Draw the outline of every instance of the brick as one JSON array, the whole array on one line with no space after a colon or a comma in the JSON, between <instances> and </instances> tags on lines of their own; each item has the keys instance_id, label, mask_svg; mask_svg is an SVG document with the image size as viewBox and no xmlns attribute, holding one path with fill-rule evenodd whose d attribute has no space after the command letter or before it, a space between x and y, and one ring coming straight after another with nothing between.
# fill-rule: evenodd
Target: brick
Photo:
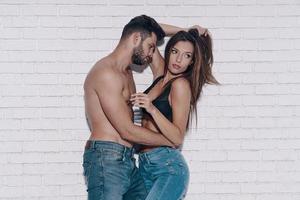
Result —
<instances>
[{"instance_id":1,"label":"brick","mask_svg":"<svg viewBox=\"0 0 300 200\"><path fill-rule=\"evenodd\" d=\"M244 6L243 8L242 6L240 10L241 16L276 16L277 12L277 7L275 6Z\"/></svg>"},{"instance_id":2,"label":"brick","mask_svg":"<svg viewBox=\"0 0 300 200\"><path fill-rule=\"evenodd\" d=\"M287 161L291 160L295 160L297 159L297 155L296 152L291 149L287 150L280 150L274 151L276 150L268 151L263 151L262 154L262 159L265 160L269 160L273 161L280 160L287 160Z\"/></svg>"},{"instance_id":3,"label":"brick","mask_svg":"<svg viewBox=\"0 0 300 200\"><path fill-rule=\"evenodd\" d=\"M81 18L69 17L65 16L67 17L51 17L41 16L40 19L40 25L43 29L40 30L44 30L46 26L46 28L67 28L76 27L76 26L78 22ZM50 37L52 36L45 33L45 34L42 35L48 35L45 37Z\"/></svg>"},{"instance_id":4,"label":"brick","mask_svg":"<svg viewBox=\"0 0 300 200\"><path fill-rule=\"evenodd\" d=\"M11 119L9 120L1 120L0 123L0 130L8 130L12 129L13 130L17 130L21 129L21 120L15 120Z\"/></svg>"},{"instance_id":5,"label":"brick","mask_svg":"<svg viewBox=\"0 0 300 200\"><path fill-rule=\"evenodd\" d=\"M225 28L240 28L238 29L245 28L257 28L260 24L260 18L257 17L253 18L255 17L242 16L238 17L234 16L227 16L223 18L223 23L222 27Z\"/></svg>"},{"instance_id":6,"label":"brick","mask_svg":"<svg viewBox=\"0 0 300 200\"><path fill-rule=\"evenodd\" d=\"M23 151L26 152L58 152L60 149L60 142L58 141L41 141L39 142L24 142L23 147Z\"/></svg>"},{"instance_id":7,"label":"brick","mask_svg":"<svg viewBox=\"0 0 300 200\"><path fill-rule=\"evenodd\" d=\"M44 74L34 75L28 74L23 76L23 80L25 84L47 84L53 85L58 84L58 79L57 75L48 74Z\"/></svg>"},{"instance_id":8,"label":"brick","mask_svg":"<svg viewBox=\"0 0 300 200\"><path fill-rule=\"evenodd\" d=\"M67 73L71 73L72 71L72 64L68 63L40 63L36 65L36 72L40 74L56 74Z\"/></svg>"},{"instance_id":9,"label":"brick","mask_svg":"<svg viewBox=\"0 0 300 200\"><path fill-rule=\"evenodd\" d=\"M274 183L262 183L258 184L254 183L245 183L241 185L241 192L244 193L272 193L276 192L277 185Z\"/></svg>"},{"instance_id":10,"label":"brick","mask_svg":"<svg viewBox=\"0 0 300 200\"><path fill-rule=\"evenodd\" d=\"M238 172L240 169L240 164L237 162L226 161L224 162L211 162L207 163L207 171L226 172Z\"/></svg>"},{"instance_id":11,"label":"brick","mask_svg":"<svg viewBox=\"0 0 300 200\"><path fill-rule=\"evenodd\" d=\"M0 77L1 78L0 81L1 85L7 85L11 84L13 85L17 85L22 83L22 79L20 74L1 74Z\"/></svg>"},{"instance_id":12,"label":"brick","mask_svg":"<svg viewBox=\"0 0 300 200\"><path fill-rule=\"evenodd\" d=\"M218 3L218 1L216 0L208 1L210 0L204 0L200 1L194 0L187 0L183 2L185 6L186 5L193 5L197 6L201 5L203 6L212 5L217 5Z\"/></svg>"},{"instance_id":13,"label":"brick","mask_svg":"<svg viewBox=\"0 0 300 200\"><path fill-rule=\"evenodd\" d=\"M130 0L125 2L121 0L117 0L110 2L110 5L124 5L129 6L140 5L144 5L144 1L134 0ZM149 4L149 1L148 2Z\"/></svg>"},{"instance_id":14,"label":"brick","mask_svg":"<svg viewBox=\"0 0 300 200\"><path fill-rule=\"evenodd\" d=\"M69 198L70 198L70 200L74 199L74 197L84 197L86 194L86 188L85 188L86 186L82 184L81 185L77 184L78 185L69 185L62 187L61 192L62 196L63 194L64 199Z\"/></svg>"},{"instance_id":15,"label":"brick","mask_svg":"<svg viewBox=\"0 0 300 200\"><path fill-rule=\"evenodd\" d=\"M228 172L224 173L223 172L222 178L222 182L229 183L240 183L251 182L255 182L257 180L257 176L255 172L232 172L226 173Z\"/></svg>"},{"instance_id":16,"label":"brick","mask_svg":"<svg viewBox=\"0 0 300 200\"><path fill-rule=\"evenodd\" d=\"M52 186L59 185L68 185L76 183L78 181L78 177L77 177L73 175L63 175L60 174L56 175L46 175L42 177L42 181L43 185L48 186L54 185Z\"/></svg>"},{"instance_id":17,"label":"brick","mask_svg":"<svg viewBox=\"0 0 300 200\"><path fill-rule=\"evenodd\" d=\"M247 94L249 95L254 94L254 86L240 85L234 86L236 85L225 85L221 87L220 88L220 95L247 95Z\"/></svg>"},{"instance_id":18,"label":"brick","mask_svg":"<svg viewBox=\"0 0 300 200\"><path fill-rule=\"evenodd\" d=\"M23 34L23 30L18 28L6 28L1 30L0 31L1 35L0 36L1 39L21 39Z\"/></svg>"},{"instance_id":19,"label":"brick","mask_svg":"<svg viewBox=\"0 0 300 200\"><path fill-rule=\"evenodd\" d=\"M3 21L3 25L4 27L15 28L21 28L38 27L39 23L38 18L36 16L32 17L27 17L21 16L23 17L17 16L16 17L12 17L8 18L8 20Z\"/></svg>"},{"instance_id":20,"label":"brick","mask_svg":"<svg viewBox=\"0 0 300 200\"><path fill-rule=\"evenodd\" d=\"M19 7L16 5L0 5L0 16L18 16L20 14Z\"/></svg>"},{"instance_id":21,"label":"brick","mask_svg":"<svg viewBox=\"0 0 300 200\"><path fill-rule=\"evenodd\" d=\"M278 63L275 65L272 63L258 63L254 65L254 71L257 72L288 72L289 70L289 66L285 63Z\"/></svg>"},{"instance_id":22,"label":"brick","mask_svg":"<svg viewBox=\"0 0 300 200\"><path fill-rule=\"evenodd\" d=\"M1 90L1 94L6 97L17 97L24 96L22 97L28 96L26 97L33 96L37 96L39 93L38 86L30 85L31 86L17 85L2 85L1 87L0 85Z\"/></svg>"},{"instance_id":23,"label":"brick","mask_svg":"<svg viewBox=\"0 0 300 200\"><path fill-rule=\"evenodd\" d=\"M300 81L299 79L300 73L286 73L282 74L279 74L278 77L278 83L299 83Z\"/></svg>"},{"instance_id":24,"label":"brick","mask_svg":"<svg viewBox=\"0 0 300 200\"><path fill-rule=\"evenodd\" d=\"M49 186L44 185L40 186L24 186L24 196L37 197L55 197L59 196L60 192L60 187L58 186Z\"/></svg>"},{"instance_id":25,"label":"brick","mask_svg":"<svg viewBox=\"0 0 300 200\"><path fill-rule=\"evenodd\" d=\"M245 64L239 63L218 63L214 66L217 68L218 72L222 74L227 73L250 73L252 71L253 65L254 64L248 64L250 63Z\"/></svg>"},{"instance_id":26,"label":"brick","mask_svg":"<svg viewBox=\"0 0 300 200\"><path fill-rule=\"evenodd\" d=\"M16 186L14 187L4 186L0 188L1 198L7 199L12 198L10 199L15 199L19 197L19 198L23 196L23 186Z\"/></svg>"},{"instance_id":27,"label":"brick","mask_svg":"<svg viewBox=\"0 0 300 200\"><path fill-rule=\"evenodd\" d=\"M275 39L279 37L279 31L274 31L274 29L261 27L253 27L248 29L244 28L242 31L242 38L249 39L265 40L266 39Z\"/></svg>"},{"instance_id":28,"label":"brick","mask_svg":"<svg viewBox=\"0 0 300 200\"><path fill-rule=\"evenodd\" d=\"M230 0L221 0L220 3L224 5L254 5L258 3L254 0L248 0L250 1L245 0L241 0L237 2L238 1Z\"/></svg>"},{"instance_id":29,"label":"brick","mask_svg":"<svg viewBox=\"0 0 300 200\"><path fill-rule=\"evenodd\" d=\"M295 6L291 5L283 5L285 6L280 6L280 9L278 9L278 15L281 16L299 16L300 14L299 15L300 11L300 7L299 5Z\"/></svg>"},{"instance_id":30,"label":"brick","mask_svg":"<svg viewBox=\"0 0 300 200\"><path fill-rule=\"evenodd\" d=\"M9 164L11 163L2 165L1 163L0 167L1 171L0 169L0 175L6 175L4 176L13 175L22 175L23 171L23 167L22 164Z\"/></svg>"},{"instance_id":31,"label":"brick","mask_svg":"<svg viewBox=\"0 0 300 200\"><path fill-rule=\"evenodd\" d=\"M188 16L194 16L192 17L199 16L207 16L207 12L205 8L203 7L187 6L183 6L185 7L180 7L182 8L178 10L176 7L171 7L168 9L166 14L169 16L183 17Z\"/></svg>"},{"instance_id":32,"label":"brick","mask_svg":"<svg viewBox=\"0 0 300 200\"><path fill-rule=\"evenodd\" d=\"M205 187L205 192L208 193L221 194L236 193L240 191L240 187L239 185L235 183L236 184L228 184L222 183L224 184L206 184Z\"/></svg>"},{"instance_id":33,"label":"brick","mask_svg":"<svg viewBox=\"0 0 300 200\"><path fill-rule=\"evenodd\" d=\"M236 152L232 151L228 152L228 156L227 156L229 161L237 160L252 161L260 160L261 158L262 157L260 152L254 151L249 151L243 150L245 151Z\"/></svg>"},{"instance_id":34,"label":"brick","mask_svg":"<svg viewBox=\"0 0 300 200\"><path fill-rule=\"evenodd\" d=\"M62 105L60 97L41 97L35 96L33 97L24 97L22 102L25 107L30 107L34 108L41 107L58 107Z\"/></svg>"},{"instance_id":35,"label":"brick","mask_svg":"<svg viewBox=\"0 0 300 200\"><path fill-rule=\"evenodd\" d=\"M22 145L18 145L20 144L17 142L1 142L0 152L15 153L22 152Z\"/></svg>"},{"instance_id":36,"label":"brick","mask_svg":"<svg viewBox=\"0 0 300 200\"><path fill-rule=\"evenodd\" d=\"M24 5L20 6L20 11L21 15L26 16L56 16L57 14L57 7L53 5L52 6L46 5L37 5L39 6L33 5Z\"/></svg>"},{"instance_id":37,"label":"brick","mask_svg":"<svg viewBox=\"0 0 300 200\"><path fill-rule=\"evenodd\" d=\"M282 95L284 96L279 96L278 99L278 104L281 105L299 105L300 95L292 95L286 96Z\"/></svg>"},{"instance_id":38,"label":"brick","mask_svg":"<svg viewBox=\"0 0 300 200\"><path fill-rule=\"evenodd\" d=\"M276 80L276 76L272 74L268 73L251 73L253 74L248 74L243 76L243 83L248 84L252 84L269 83L274 83Z\"/></svg>"},{"instance_id":39,"label":"brick","mask_svg":"<svg viewBox=\"0 0 300 200\"><path fill-rule=\"evenodd\" d=\"M276 166L274 162L270 161L266 161L262 162L259 160L254 160L252 161L245 161L241 162L240 167L241 165L241 171L254 172L274 172L276 168Z\"/></svg>"}]
</instances>

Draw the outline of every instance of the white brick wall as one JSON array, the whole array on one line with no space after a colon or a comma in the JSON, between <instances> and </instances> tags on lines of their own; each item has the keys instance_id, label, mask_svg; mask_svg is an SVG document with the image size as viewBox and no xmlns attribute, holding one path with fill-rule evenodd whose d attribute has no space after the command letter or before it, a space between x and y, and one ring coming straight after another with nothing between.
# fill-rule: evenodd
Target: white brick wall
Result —
<instances>
[{"instance_id":1,"label":"white brick wall","mask_svg":"<svg viewBox=\"0 0 300 200\"><path fill-rule=\"evenodd\" d=\"M15 199L47 200L51 199L72 200L86 199L81 163L84 143L89 134L84 115L82 85L87 72L97 60L111 51L117 42L123 26L133 16L145 13L161 22L184 26L199 24L209 28L214 38L214 52L215 58L214 73L222 85L205 87L202 98L198 106L198 126L193 126L188 133L183 152L190 166L191 177L187 200L300 200L300 2L296 0L198 0L165 0L115 0L111 1L89 0L0 0L0 200ZM141 74L135 74L138 91L144 90L151 81L150 69Z\"/></svg>"}]
</instances>

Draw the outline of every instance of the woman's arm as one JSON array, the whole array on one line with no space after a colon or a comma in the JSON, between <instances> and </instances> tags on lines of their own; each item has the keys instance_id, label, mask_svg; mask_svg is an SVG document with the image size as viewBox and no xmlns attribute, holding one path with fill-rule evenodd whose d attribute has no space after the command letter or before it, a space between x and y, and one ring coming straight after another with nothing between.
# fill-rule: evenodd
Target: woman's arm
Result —
<instances>
[{"instance_id":1,"label":"woman's arm","mask_svg":"<svg viewBox=\"0 0 300 200\"><path fill-rule=\"evenodd\" d=\"M172 113L173 122L170 122L152 103L148 97L148 95L142 93L134 94L131 99L136 106L142 107L146 109L148 113L150 113L153 119L159 128L162 134L169 140L177 147L181 145L184 139L184 136L186 131L186 127L188 120L190 108L190 104L191 94L190 87L188 81L183 78L179 78L173 82L170 94L171 100Z\"/></svg>"}]
</instances>

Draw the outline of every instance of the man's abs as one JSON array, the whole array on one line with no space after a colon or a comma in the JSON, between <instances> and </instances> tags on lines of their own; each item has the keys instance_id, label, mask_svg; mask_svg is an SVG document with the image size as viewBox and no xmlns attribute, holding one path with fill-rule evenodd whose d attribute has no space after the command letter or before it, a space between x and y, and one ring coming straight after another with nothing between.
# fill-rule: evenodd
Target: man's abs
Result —
<instances>
[{"instance_id":1,"label":"man's abs","mask_svg":"<svg viewBox=\"0 0 300 200\"><path fill-rule=\"evenodd\" d=\"M127 141L123 140L118 133L109 132L105 132L102 130L93 130L90 135L89 140L102 141L109 141L124 145L124 146L131 147L132 147L132 144Z\"/></svg>"},{"instance_id":2,"label":"man's abs","mask_svg":"<svg viewBox=\"0 0 300 200\"><path fill-rule=\"evenodd\" d=\"M107 118L104 113L97 95L92 89L92 91L86 90L85 93L85 110L88 124L91 131L90 140L112 141L126 146L131 148L132 144L131 143L121 138L120 134L117 131L112 125Z\"/></svg>"}]
</instances>

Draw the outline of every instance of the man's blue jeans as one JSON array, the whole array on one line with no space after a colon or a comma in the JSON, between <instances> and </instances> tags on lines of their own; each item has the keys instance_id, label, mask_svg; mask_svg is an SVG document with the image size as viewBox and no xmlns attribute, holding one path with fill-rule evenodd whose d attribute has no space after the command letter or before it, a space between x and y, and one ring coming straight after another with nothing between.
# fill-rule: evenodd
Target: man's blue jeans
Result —
<instances>
[{"instance_id":1,"label":"man's blue jeans","mask_svg":"<svg viewBox=\"0 0 300 200\"><path fill-rule=\"evenodd\" d=\"M144 183L135 165L135 160L133 156L133 149L113 142L99 141L88 141L83 157L83 161L84 175L86 180L88 195L88 200L144 200L146 196L146 191Z\"/></svg>"},{"instance_id":2,"label":"man's blue jeans","mask_svg":"<svg viewBox=\"0 0 300 200\"><path fill-rule=\"evenodd\" d=\"M188 185L189 179L189 172L188 167L180 151L176 149L174 149L167 147L159 147L144 153L139 153L139 170L145 182L146 187L148 194L146 200L179 200L183 199L186 193Z\"/></svg>"}]
</instances>

